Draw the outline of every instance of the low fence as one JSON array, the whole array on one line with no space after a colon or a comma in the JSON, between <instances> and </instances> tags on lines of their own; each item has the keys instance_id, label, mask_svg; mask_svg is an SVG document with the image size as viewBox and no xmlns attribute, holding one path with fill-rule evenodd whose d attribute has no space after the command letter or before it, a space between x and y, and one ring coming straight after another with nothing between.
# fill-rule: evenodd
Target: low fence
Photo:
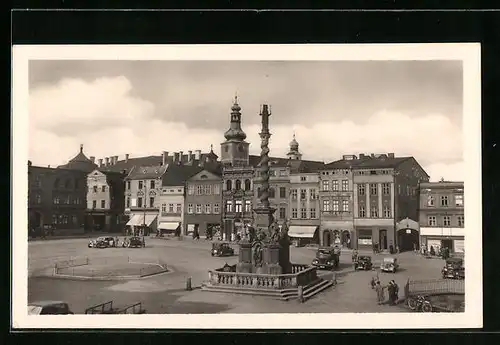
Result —
<instances>
[{"instance_id":1,"label":"low fence","mask_svg":"<svg viewBox=\"0 0 500 345\"><path fill-rule=\"evenodd\" d=\"M103 303L90 307L85 310L85 314L101 314L112 313L114 309L113 306L113 301L110 301Z\"/></svg>"},{"instance_id":2,"label":"low fence","mask_svg":"<svg viewBox=\"0 0 500 345\"><path fill-rule=\"evenodd\" d=\"M445 279L434 279L430 280L413 280L415 281L408 280L405 286L405 297L408 297L414 295L457 294L465 294L465 280Z\"/></svg>"}]
</instances>

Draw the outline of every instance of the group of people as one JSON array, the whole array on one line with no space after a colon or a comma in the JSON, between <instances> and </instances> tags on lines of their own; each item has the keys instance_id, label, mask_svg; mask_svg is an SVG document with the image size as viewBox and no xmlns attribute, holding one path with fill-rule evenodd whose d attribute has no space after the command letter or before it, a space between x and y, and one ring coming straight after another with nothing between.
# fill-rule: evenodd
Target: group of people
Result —
<instances>
[{"instance_id":1,"label":"group of people","mask_svg":"<svg viewBox=\"0 0 500 345\"><path fill-rule=\"evenodd\" d=\"M385 290L387 289L389 297L389 305L397 305L399 298L399 287L395 281L396 280L391 280L387 285L383 285L378 278L373 277L370 283L372 288L376 291L378 304L380 305L385 303Z\"/></svg>"}]
</instances>

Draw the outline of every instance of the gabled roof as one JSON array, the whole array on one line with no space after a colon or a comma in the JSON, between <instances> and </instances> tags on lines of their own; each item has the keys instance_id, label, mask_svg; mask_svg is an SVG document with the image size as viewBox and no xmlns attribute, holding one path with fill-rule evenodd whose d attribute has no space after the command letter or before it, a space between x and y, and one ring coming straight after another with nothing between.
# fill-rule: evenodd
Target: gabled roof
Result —
<instances>
[{"instance_id":1,"label":"gabled roof","mask_svg":"<svg viewBox=\"0 0 500 345\"><path fill-rule=\"evenodd\" d=\"M168 164L165 174L163 174L162 179L162 186L179 186L184 185L187 180L198 173L204 170L204 168L198 166L180 165L173 165Z\"/></svg>"},{"instance_id":2,"label":"gabled roof","mask_svg":"<svg viewBox=\"0 0 500 345\"><path fill-rule=\"evenodd\" d=\"M168 165L166 166L156 165L158 166L134 166L130 171L126 178L129 180L150 179L156 179L162 177L164 174Z\"/></svg>"}]
</instances>

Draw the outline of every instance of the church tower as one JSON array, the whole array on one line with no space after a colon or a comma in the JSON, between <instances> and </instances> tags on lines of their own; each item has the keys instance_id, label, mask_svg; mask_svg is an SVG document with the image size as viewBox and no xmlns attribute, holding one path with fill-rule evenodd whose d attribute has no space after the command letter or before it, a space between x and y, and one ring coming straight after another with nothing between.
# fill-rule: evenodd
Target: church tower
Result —
<instances>
[{"instance_id":1,"label":"church tower","mask_svg":"<svg viewBox=\"0 0 500 345\"><path fill-rule=\"evenodd\" d=\"M288 153L287 154L288 159L291 160L301 160L302 156L302 155L299 151L299 143L296 141L295 134L293 134L293 138L289 145L290 145L290 148Z\"/></svg>"},{"instance_id":2,"label":"church tower","mask_svg":"<svg viewBox=\"0 0 500 345\"><path fill-rule=\"evenodd\" d=\"M245 142L246 135L241 126L241 108L238 104L237 95L231 108L231 113L230 128L225 132L224 136L226 140L225 142L221 143L221 161L223 165L230 166L247 166L249 163L249 143Z\"/></svg>"}]
</instances>

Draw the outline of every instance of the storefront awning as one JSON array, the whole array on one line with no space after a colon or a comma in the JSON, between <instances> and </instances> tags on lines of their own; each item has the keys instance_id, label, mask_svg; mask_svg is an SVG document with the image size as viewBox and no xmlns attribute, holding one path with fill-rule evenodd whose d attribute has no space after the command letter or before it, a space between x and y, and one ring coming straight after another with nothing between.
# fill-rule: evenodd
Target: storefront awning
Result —
<instances>
[{"instance_id":1,"label":"storefront awning","mask_svg":"<svg viewBox=\"0 0 500 345\"><path fill-rule=\"evenodd\" d=\"M133 215L130 219L126 224L126 226L136 226L141 224L142 222L142 218L144 218L140 215Z\"/></svg>"},{"instance_id":2,"label":"storefront awning","mask_svg":"<svg viewBox=\"0 0 500 345\"><path fill-rule=\"evenodd\" d=\"M151 226L151 225L157 218L157 216L155 215L146 215L145 222L143 222L147 225L145 226Z\"/></svg>"},{"instance_id":3,"label":"storefront awning","mask_svg":"<svg viewBox=\"0 0 500 345\"><path fill-rule=\"evenodd\" d=\"M299 238L313 238L317 228L317 226L290 226L288 233L289 238L290 237Z\"/></svg>"},{"instance_id":4,"label":"storefront awning","mask_svg":"<svg viewBox=\"0 0 500 345\"><path fill-rule=\"evenodd\" d=\"M175 231L177 228L179 224L178 222L159 222L158 228L162 230L166 230Z\"/></svg>"}]
</instances>

